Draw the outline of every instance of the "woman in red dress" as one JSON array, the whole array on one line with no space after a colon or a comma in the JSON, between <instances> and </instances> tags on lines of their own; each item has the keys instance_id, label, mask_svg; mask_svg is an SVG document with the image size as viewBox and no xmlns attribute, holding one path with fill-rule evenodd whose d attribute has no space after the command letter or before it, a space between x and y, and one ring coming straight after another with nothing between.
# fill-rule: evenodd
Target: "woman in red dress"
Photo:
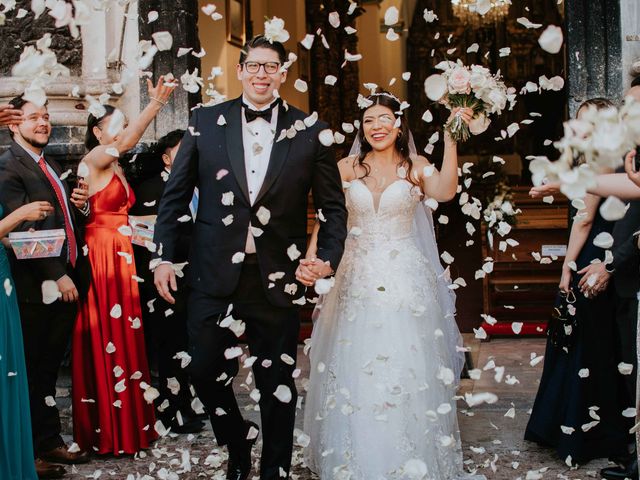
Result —
<instances>
[{"instance_id":1,"label":"woman in red dress","mask_svg":"<svg viewBox=\"0 0 640 480\"><path fill-rule=\"evenodd\" d=\"M73 336L72 354L73 418L75 440L81 448L101 454L133 454L149 446L156 437L153 399L155 392L150 386L150 378L141 323L141 308L128 221L128 209L136 202L118 163L118 156L134 147L152 120L167 101L175 87L164 84L164 80L161 76L156 87L148 80L149 104L128 127L121 112L108 105L100 119L90 114L86 142L89 152L82 161L88 166L88 174L91 212L86 227L85 238L92 270L92 280L87 298L80 306Z\"/></svg>"}]
</instances>

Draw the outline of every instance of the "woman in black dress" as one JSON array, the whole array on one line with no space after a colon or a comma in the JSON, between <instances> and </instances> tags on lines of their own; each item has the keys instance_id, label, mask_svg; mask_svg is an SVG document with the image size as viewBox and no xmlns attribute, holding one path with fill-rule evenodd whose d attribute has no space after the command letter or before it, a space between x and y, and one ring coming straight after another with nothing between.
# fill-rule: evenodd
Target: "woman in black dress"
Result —
<instances>
[{"instance_id":1,"label":"woman in black dress","mask_svg":"<svg viewBox=\"0 0 640 480\"><path fill-rule=\"evenodd\" d=\"M585 207L579 211L570 206L570 236L559 289L567 293L575 308L570 345L564 346L548 338L542 377L525 435L526 439L555 449L559 457L570 465L583 464L594 458L623 456L627 453L628 433L617 398L619 389L618 370L614 355L614 297L611 285L595 285L582 293L578 287L581 277L578 272L595 260L605 261L605 249L595 246L593 241L598 234L612 231L613 223L603 219L598 208L604 199L588 193L584 199ZM578 111L578 118L590 105L600 109L613 106L608 100L597 98L583 103Z\"/></svg>"}]
</instances>

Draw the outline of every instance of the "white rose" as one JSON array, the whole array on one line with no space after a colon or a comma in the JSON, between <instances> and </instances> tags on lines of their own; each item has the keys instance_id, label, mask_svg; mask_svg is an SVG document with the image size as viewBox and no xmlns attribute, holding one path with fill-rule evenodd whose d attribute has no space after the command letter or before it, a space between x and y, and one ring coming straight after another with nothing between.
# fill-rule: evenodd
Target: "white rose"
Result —
<instances>
[{"instance_id":1,"label":"white rose","mask_svg":"<svg viewBox=\"0 0 640 480\"><path fill-rule=\"evenodd\" d=\"M458 66L451 71L448 80L449 87L451 93L467 94L470 93L470 88L469 82L471 74L465 67Z\"/></svg>"},{"instance_id":2,"label":"white rose","mask_svg":"<svg viewBox=\"0 0 640 480\"><path fill-rule=\"evenodd\" d=\"M285 23L283 19L274 16L271 20L267 20L264 25L265 29L264 37L272 43L275 41L282 43L286 42L290 37L288 30L284 29Z\"/></svg>"},{"instance_id":3,"label":"white rose","mask_svg":"<svg viewBox=\"0 0 640 480\"><path fill-rule=\"evenodd\" d=\"M487 102L491 107L491 113L498 113L506 108L507 99L507 95L500 89L496 88L489 91L487 98Z\"/></svg>"}]
</instances>

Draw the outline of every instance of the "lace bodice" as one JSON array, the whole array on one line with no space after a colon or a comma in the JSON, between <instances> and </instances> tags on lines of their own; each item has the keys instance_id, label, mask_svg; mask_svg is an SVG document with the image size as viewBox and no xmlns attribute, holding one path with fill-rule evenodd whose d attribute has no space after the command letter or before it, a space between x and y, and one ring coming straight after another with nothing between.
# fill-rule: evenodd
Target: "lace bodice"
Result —
<instances>
[{"instance_id":1,"label":"lace bodice","mask_svg":"<svg viewBox=\"0 0 640 480\"><path fill-rule=\"evenodd\" d=\"M399 179L388 185L380 195L377 204L377 210L374 196L362 180L358 179L351 182L346 191L346 203L349 215L348 225L349 237L361 244L376 242L376 245L390 241L403 239L411 236L416 205L420 202L420 190L405 179Z\"/></svg>"}]
</instances>

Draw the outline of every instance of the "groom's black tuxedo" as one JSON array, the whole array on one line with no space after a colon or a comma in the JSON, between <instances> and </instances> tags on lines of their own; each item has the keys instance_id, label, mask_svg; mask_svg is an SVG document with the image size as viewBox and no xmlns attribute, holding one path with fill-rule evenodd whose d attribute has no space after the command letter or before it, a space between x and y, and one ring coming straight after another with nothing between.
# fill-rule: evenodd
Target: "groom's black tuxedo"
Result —
<instances>
[{"instance_id":1,"label":"groom's black tuxedo","mask_svg":"<svg viewBox=\"0 0 640 480\"><path fill-rule=\"evenodd\" d=\"M207 408L218 444L229 444L230 454L246 450L248 428L243 420L233 392L231 379L238 374L238 362L231 349L237 342L237 337L222 320L227 314L229 304L233 306L232 317L244 321L255 377L255 387L259 389L263 444L261 463L261 480L275 480L290 469L297 394L292 374L295 367L284 355L296 359L299 324L297 305L292 302L304 296L304 288L294 280L298 261L293 252L305 253L308 193L312 190L315 208L322 211L317 256L336 269L343 253L347 216L340 177L333 151L319 142L318 135L327 125L319 121L308 127L304 125L305 113L293 107L278 106L276 131L263 183L258 193L250 190L245 166L262 157L245 155L243 139L248 140L253 133L242 121L242 99L238 98L215 106L196 109L178 152L160 204L154 239L160 259L178 262L179 218L187 208L195 186L199 188L199 205L191 240L189 282L192 289L188 304L188 328L191 378L199 397ZM250 225L261 230L253 230L256 252L243 257ZM257 119L253 125L259 125L262 132L269 132L264 119ZM291 392L291 399L273 394L284 390Z\"/></svg>"},{"instance_id":2,"label":"groom's black tuxedo","mask_svg":"<svg viewBox=\"0 0 640 480\"><path fill-rule=\"evenodd\" d=\"M234 254L244 251L249 224L264 231L255 241L261 275L269 301L277 306L286 307L301 296L303 290L300 284L295 295L285 293L284 286L295 282L295 271L299 261L290 259L287 250L293 245L304 255L307 237L307 204L309 189L313 191L314 207L322 210L324 218L318 239L318 258L330 261L332 268L336 268L341 258L346 231L346 212L341 182L332 149L323 146L318 140L318 133L328 126L321 122L297 132L294 138L281 137L282 131L305 119L307 114L293 107L279 107L277 128L266 177L254 204L250 205L245 168L241 115L241 98L218 105L194 110L190 124L196 135L187 132L183 139L161 202L156 227L155 243L160 247L162 260L176 261L179 224L177 220L190 202L195 185L200 189L200 205L191 242L189 283L193 289L218 297L229 296L236 289L243 263L231 263ZM271 219L264 225L258 217L262 206L268 210ZM277 272L284 272L284 277L274 282L267 277ZM231 214L233 222L226 227L222 220ZM230 172L217 180L226 171Z\"/></svg>"}]
</instances>

